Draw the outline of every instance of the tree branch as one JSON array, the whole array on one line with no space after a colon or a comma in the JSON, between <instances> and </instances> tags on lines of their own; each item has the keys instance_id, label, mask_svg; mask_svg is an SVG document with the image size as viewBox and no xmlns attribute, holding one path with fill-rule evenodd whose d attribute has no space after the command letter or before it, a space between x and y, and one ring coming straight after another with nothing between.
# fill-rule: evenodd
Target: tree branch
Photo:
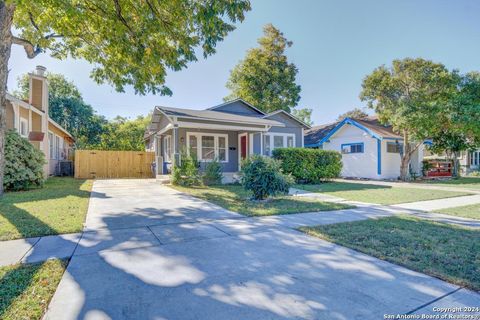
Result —
<instances>
[{"instance_id":1,"label":"tree branch","mask_svg":"<svg viewBox=\"0 0 480 320\"><path fill-rule=\"evenodd\" d=\"M125 19L122 14L122 10L118 0L114 0L113 2L114 2L116 14L119 19L125 27L129 30L130 34L134 37L135 35L133 31Z\"/></svg>"},{"instance_id":2,"label":"tree branch","mask_svg":"<svg viewBox=\"0 0 480 320\"><path fill-rule=\"evenodd\" d=\"M28 58L31 59L35 58L36 56L42 52L42 49L38 46L33 45L31 42L25 39L20 38L13 36L12 39L12 43L23 46Z\"/></svg>"},{"instance_id":3,"label":"tree branch","mask_svg":"<svg viewBox=\"0 0 480 320\"><path fill-rule=\"evenodd\" d=\"M33 27L38 31L39 31L39 28L35 21L32 13L30 11L29 14L30 21Z\"/></svg>"}]
</instances>

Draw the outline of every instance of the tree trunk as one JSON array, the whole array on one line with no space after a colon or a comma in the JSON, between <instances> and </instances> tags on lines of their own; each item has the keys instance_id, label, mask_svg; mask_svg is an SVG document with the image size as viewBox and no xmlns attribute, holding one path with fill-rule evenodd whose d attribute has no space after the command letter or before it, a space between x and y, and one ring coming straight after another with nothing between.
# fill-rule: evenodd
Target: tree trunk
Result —
<instances>
[{"instance_id":1,"label":"tree trunk","mask_svg":"<svg viewBox=\"0 0 480 320\"><path fill-rule=\"evenodd\" d=\"M6 120L6 94L8 74L8 62L11 54L12 36L11 29L15 7L10 4L6 4L4 0L0 0L0 198L3 194L4 173L5 161L5 154L4 156L5 146Z\"/></svg>"},{"instance_id":2,"label":"tree trunk","mask_svg":"<svg viewBox=\"0 0 480 320\"><path fill-rule=\"evenodd\" d=\"M406 130L405 129L403 136L404 136L403 143L403 149L401 153L400 179L403 181L407 181L409 177L409 167L411 155L411 147L409 141L409 136Z\"/></svg>"},{"instance_id":3,"label":"tree trunk","mask_svg":"<svg viewBox=\"0 0 480 320\"><path fill-rule=\"evenodd\" d=\"M409 177L409 171L410 157L408 153L405 153L401 159L400 175L400 179L403 181L408 181Z\"/></svg>"},{"instance_id":4,"label":"tree trunk","mask_svg":"<svg viewBox=\"0 0 480 320\"><path fill-rule=\"evenodd\" d=\"M453 154L453 169L452 176L456 178L459 177L459 163L458 156L459 156L458 152L454 151Z\"/></svg>"}]
</instances>

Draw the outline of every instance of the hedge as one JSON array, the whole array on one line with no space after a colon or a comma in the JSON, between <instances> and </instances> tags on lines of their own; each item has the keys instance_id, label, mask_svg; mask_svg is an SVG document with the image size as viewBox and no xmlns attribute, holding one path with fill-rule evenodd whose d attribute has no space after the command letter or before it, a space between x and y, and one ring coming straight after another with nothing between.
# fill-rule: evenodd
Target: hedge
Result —
<instances>
[{"instance_id":1,"label":"hedge","mask_svg":"<svg viewBox=\"0 0 480 320\"><path fill-rule=\"evenodd\" d=\"M25 190L31 187L40 186L44 183L43 166L46 162L43 153L37 149L27 140L11 129L10 131L6 132L5 141L5 163L4 186L5 190L12 190L16 191L21 190Z\"/></svg>"},{"instance_id":2,"label":"hedge","mask_svg":"<svg viewBox=\"0 0 480 320\"><path fill-rule=\"evenodd\" d=\"M282 161L282 168L285 173L290 174L295 178L297 182L306 183L317 183L339 177L342 169L342 157L340 153L335 151L317 149L297 148L278 148L273 150L273 157Z\"/></svg>"}]
</instances>

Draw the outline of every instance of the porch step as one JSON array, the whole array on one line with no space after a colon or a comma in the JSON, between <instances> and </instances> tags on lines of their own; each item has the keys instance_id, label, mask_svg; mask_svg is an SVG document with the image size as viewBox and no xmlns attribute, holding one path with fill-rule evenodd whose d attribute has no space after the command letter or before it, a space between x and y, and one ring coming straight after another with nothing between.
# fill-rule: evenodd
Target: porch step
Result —
<instances>
[{"instance_id":1,"label":"porch step","mask_svg":"<svg viewBox=\"0 0 480 320\"><path fill-rule=\"evenodd\" d=\"M156 181L160 183L161 184L169 184L171 181L170 175L157 175L156 177Z\"/></svg>"}]
</instances>

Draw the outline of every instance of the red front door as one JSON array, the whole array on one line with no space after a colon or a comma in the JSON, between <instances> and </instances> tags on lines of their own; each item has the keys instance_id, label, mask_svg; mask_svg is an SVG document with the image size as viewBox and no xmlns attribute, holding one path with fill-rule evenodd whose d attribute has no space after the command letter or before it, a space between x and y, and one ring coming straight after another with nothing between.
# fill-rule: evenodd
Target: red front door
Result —
<instances>
[{"instance_id":1,"label":"red front door","mask_svg":"<svg viewBox=\"0 0 480 320\"><path fill-rule=\"evenodd\" d=\"M241 158L242 160L246 158L247 156L247 136L241 136L240 139L240 148Z\"/></svg>"}]
</instances>

